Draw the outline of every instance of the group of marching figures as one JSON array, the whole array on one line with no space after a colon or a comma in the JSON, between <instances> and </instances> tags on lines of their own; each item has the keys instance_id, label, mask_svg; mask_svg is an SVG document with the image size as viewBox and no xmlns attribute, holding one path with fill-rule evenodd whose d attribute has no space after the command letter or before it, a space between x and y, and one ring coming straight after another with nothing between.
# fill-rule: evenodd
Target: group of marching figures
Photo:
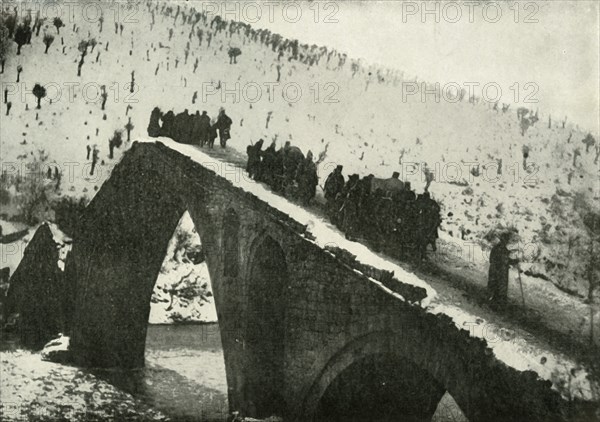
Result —
<instances>
[{"instance_id":1,"label":"group of marching figures","mask_svg":"<svg viewBox=\"0 0 600 422\"><path fill-rule=\"evenodd\" d=\"M188 144L198 144L202 147L205 145L212 149L218 136L222 149L226 147L226 142L231 138L230 131L232 125L232 121L223 108L219 109L218 117L211 119L205 110L202 114L198 111L194 114L189 114L188 109L178 114L174 114L171 110L163 114L157 106L151 112L148 128L148 135L154 137L163 136L168 137L178 142Z\"/></svg>"},{"instance_id":2,"label":"group of marching figures","mask_svg":"<svg viewBox=\"0 0 600 422\"><path fill-rule=\"evenodd\" d=\"M364 239L378 250L384 249L402 256L412 256L424 260L428 244L435 251L441 217L439 204L431 198L428 190L417 196L408 181L402 182L397 171L388 179L375 178L372 174L360 178L359 174L351 174L346 181L342 173L343 167L339 164L328 176L322 189L326 203L326 212L331 222L344 232L348 239ZM311 150L305 156L300 149L288 141L281 149L276 149L275 142L263 150L264 139L260 139L256 144L248 145L246 151L248 156L246 170L251 178L270 186L272 190L300 201L304 205L309 205L315 196L319 178ZM190 115L187 110L175 116L172 111L163 114L157 106L152 112L148 129L149 136L166 136L183 143L212 147L217 136L223 149L230 138L231 120L222 108L217 118L211 120L206 112Z\"/></svg>"},{"instance_id":3,"label":"group of marching figures","mask_svg":"<svg viewBox=\"0 0 600 422\"><path fill-rule=\"evenodd\" d=\"M411 188L410 182L400 181L398 172L394 172L390 179L380 179L370 175L361 178L358 174L349 175L347 181L342 173L343 167L339 164L328 176L323 187L324 196L326 201L326 212L332 223L342 230L348 239L363 239L378 249L394 250L400 255L411 255L421 259L425 258L428 244L435 252L438 229L441 222L440 207L427 191L417 196ZM263 151L262 147L264 142L261 138L256 144L247 146L248 161L246 169L250 177L268 185L275 191L296 199L308 206L315 196L319 180L317 173L317 166L310 151L304 156L300 149L288 143L277 151L274 142Z\"/></svg>"}]
</instances>

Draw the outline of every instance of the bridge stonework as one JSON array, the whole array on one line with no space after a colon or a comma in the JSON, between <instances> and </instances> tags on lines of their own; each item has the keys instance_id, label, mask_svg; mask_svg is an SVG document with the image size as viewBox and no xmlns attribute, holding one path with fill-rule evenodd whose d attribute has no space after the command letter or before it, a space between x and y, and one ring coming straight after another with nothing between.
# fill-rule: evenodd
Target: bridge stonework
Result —
<instances>
[{"instance_id":1,"label":"bridge stonework","mask_svg":"<svg viewBox=\"0 0 600 422\"><path fill-rule=\"evenodd\" d=\"M200 164L160 144L133 144L87 208L83 232L76 237L66 270L76 286L76 301L72 321L71 349L78 364L97 367L134 368L144 366L144 348L152 291L169 241L183 212L188 210L200 234L213 287L224 352L230 409L261 418L275 412L295 421L328 419L322 401L327 400L328 406L341 409L369 396L359 390L378 374L384 378L400 370L398 390L393 403L380 403L406 415L408 420L429 420L445 390L450 393L470 421L513 420L563 420L569 416L566 402L533 372L519 372L498 361L482 340L470 337L467 331L458 329L447 316L430 314L420 307L403 301L310 240L299 223L223 178L215 162ZM237 236L227 227L238 227Z\"/></svg>"}]
</instances>

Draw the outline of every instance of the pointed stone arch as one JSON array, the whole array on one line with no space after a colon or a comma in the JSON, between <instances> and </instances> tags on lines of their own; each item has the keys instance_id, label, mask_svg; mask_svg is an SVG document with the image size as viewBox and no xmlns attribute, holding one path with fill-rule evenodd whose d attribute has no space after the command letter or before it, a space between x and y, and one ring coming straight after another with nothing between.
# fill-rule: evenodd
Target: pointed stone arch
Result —
<instances>
[{"instance_id":1,"label":"pointed stone arch","mask_svg":"<svg viewBox=\"0 0 600 422\"><path fill-rule=\"evenodd\" d=\"M447 390L446 380L439 380L427 367L423 367L406 353L411 347L404 348L400 345L408 343L404 337L392 332L380 331L362 336L350 342L328 361L304 398L302 414L309 420L316 421L332 419L324 415L321 400L326 398L331 388L340 389L339 384L344 388L343 393L334 392L348 396L356 393L347 387L353 376L368 368L370 375L374 377L378 375L373 369L387 368L387 378L401 387L392 406L386 410L404 412L400 415L395 414L396 418L401 417L408 421L424 421L431 420L439 402ZM339 378L344 378L343 383L339 383ZM383 401L382 405L390 404ZM461 380L455 380L459 385ZM370 381L366 379L356 381ZM383 411L387 409L380 409L374 408Z\"/></svg>"},{"instance_id":2,"label":"pointed stone arch","mask_svg":"<svg viewBox=\"0 0 600 422\"><path fill-rule=\"evenodd\" d=\"M76 363L84 366L127 369L143 367L146 336L152 292L170 241L181 217L188 208L189 202L178 177L167 178L164 171L152 157L146 156L144 150L138 149L134 152L130 152L116 168L86 209L83 226L85 230L77 236L66 267L67 277L74 282L77 298L74 307L71 334L71 348ZM207 227L213 226L212 221L206 220L202 224ZM201 237L203 232L194 218L195 224ZM214 260L207 260L208 267Z\"/></svg>"}]
</instances>

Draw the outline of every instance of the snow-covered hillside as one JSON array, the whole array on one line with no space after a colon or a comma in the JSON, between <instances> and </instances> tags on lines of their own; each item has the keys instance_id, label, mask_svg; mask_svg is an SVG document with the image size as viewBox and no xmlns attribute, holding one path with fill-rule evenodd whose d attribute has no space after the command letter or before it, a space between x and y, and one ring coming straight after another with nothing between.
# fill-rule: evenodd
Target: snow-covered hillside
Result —
<instances>
[{"instance_id":1,"label":"snow-covered hillside","mask_svg":"<svg viewBox=\"0 0 600 422\"><path fill-rule=\"evenodd\" d=\"M488 247L486 235L500 225L518 228L526 269L564 288L585 296L589 238L581 217L598 203L598 144L588 148L582 142L588 131L549 117L545 110L539 110L539 121L522 134L514 106L504 112L481 100L444 99L436 103L434 96L402 95L402 88L416 81L404 79L402 72L378 68L316 46L300 46L299 59L291 59L290 47L281 58L276 48L260 42L269 39L267 32L254 35L244 27L217 31L209 19L196 21L189 3L131 3L133 18L122 12L116 26L113 12L106 3L102 25L97 19L84 19L80 9L72 10L72 16L63 14L64 25L59 34L49 18L17 56L15 42L11 42L2 81L9 82L7 98L12 104L9 114L4 103L0 115L2 162L20 165L42 148L63 171L60 189L50 195L92 196L130 142L117 149L113 160L109 158L109 138L131 120L131 139L145 135L151 110L157 105L162 111L205 110L214 118L222 105L234 121L229 146L243 153L248 144L262 138L281 146L287 141L322 158L318 167L321 186L335 164L344 164L344 173L388 177L396 170L419 192L423 190L428 171L436 177L429 190L442 205L445 235L472 241ZM87 145L98 147L100 161L96 173L90 176L91 158L87 158ZM38 111L31 91L36 83L46 86L47 94ZM78 64L81 59L80 42L95 39L95 45L89 43L79 77ZM228 47L238 47L243 51L236 64L229 64ZM54 41L45 55L44 34L54 34ZM4 184L14 202L19 195L9 182ZM102 111L101 86L108 96ZM16 85L18 65L23 68ZM197 29L204 31L200 42ZM311 65L309 58L320 59Z\"/></svg>"}]
</instances>

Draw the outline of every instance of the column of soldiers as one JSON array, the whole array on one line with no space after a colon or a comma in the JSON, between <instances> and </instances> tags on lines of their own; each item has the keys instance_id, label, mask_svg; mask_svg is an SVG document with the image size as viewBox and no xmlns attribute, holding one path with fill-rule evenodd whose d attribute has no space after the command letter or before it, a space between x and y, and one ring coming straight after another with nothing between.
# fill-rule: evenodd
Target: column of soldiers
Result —
<instances>
[{"instance_id":1,"label":"column of soldiers","mask_svg":"<svg viewBox=\"0 0 600 422\"><path fill-rule=\"evenodd\" d=\"M309 205L315 196L318 183L318 178L316 164L313 160L313 155L310 150L305 157L299 148L291 145L289 141L277 151L274 142L263 151L262 148L265 140L261 139L256 144L247 146L248 160L246 170L252 179L268 184L276 192L299 199L305 205Z\"/></svg>"},{"instance_id":2,"label":"column of soldiers","mask_svg":"<svg viewBox=\"0 0 600 422\"><path fill-rule=\"evenodd\" d=\"M410 183L399 180L399 173L395 172L390 179L378 179L371 175L361 178L356 174L350 175L346 182L342 173L343 167L338 165L327 178L323 189L326 202L326 212L332 223L342 230L349 239L365 239L379 249L383 247L390 247L404 255L415 252L421 260L425 258L427 246L431 245L436 250L437 231L441 222L440 207L436 201L431 198L428 191L417 196L411 188ZM317 171L311 151L305 158L300 149L287 142L283 148L276 150L274 142L263 151L264 140L260 139L256 144L247 146L248 160L246 170L252 179L268 184L273 190L298 199L307 206L315 196L318 181Z\"/></svg>"},{"instance_id":3,"label":"column of soldiers","mask_svg":"<svg viewBox=\"0 0 600 422\"><path fill-rule=\"evenodd\" d=\"M162 136L171 138L178 142L188 144L198 144L202 147L206 144L209 148L213 148L216 138L219 138L221 147L225 149L227 140L231 138L230 131L232 125L232 121L230 117L226 115L225 110L221 107L217 119L211 119L204 110L201 115L198 110L194 115L190 115L187 109L176 115L171 110L166 113L162 113L158 107L155 107L151 113L150 120L148 127L148 135L152 137Z\"/></svg>"},{"instance_id":4,"label":"column of soldiers","mask_svg":"<svg viewBox=\"0 0 600 422\"><path fill-rule=\"evenodd\" d=\"M396 251L402 255L414 253L421 259L425 258L427 246L431 244L434 251L436 250L437 231L441 221L439 204L431 198L428 191L417 196L411 188L410 182L402 182L399 178L399 173L395 172L390 179L378 179L371 175L361 178L356 174L351 174L346 182L342 173L343 167L338 165L327 178L324 187L327 214L332 222L345 233L346 237L350 239L364 238L378 249L384 248Z\"/></svg>"},{"instance_id":5,"label":"column of soldiers","mask_svg":"<svg viewBox=\"0 0 600 422\"><path fill-rule=\"evenodd\" d=\"M421 260L425 259L428 245L435 251L441 217L439 204L426 191L417 196L412 189L410 182L402 182L397 171L389 179L379 179L370 174L361 179L358 174L351 174L346 181L342 173L344 166L338 165L327 177L323 189L326 202L325 211L331 222L344 232L348 239L364 239L378 250L384 249L388 252L399 257L413 256ZM263 151L264 140L260 139L256 144L247 146L248 160L246 170L252 179L268 184L273 190L298 199L307 206L315 196L318 181L317 171L311 151L305 158L300 149L287 142L283 148L276 150L275 141ZM518 264L518 259L510 258L510 251L507 247L511 234L505 233L500 236L500 242L491 250L488 287L492 307L500 309L505 306L507 301L509 265Z\"/></svg>"},{"instance_id":6,"label":"column of soldiers","mask_svg":"<svg viewBox=\"0 0 600 422\"><path fill-rule=\"evenodd\" d=\"M342 230L349 239L363 238L380 250L384 247L405 254L415 253L424 260L428 244L436 251L437 231L441 221L439 204L426 192L417 196L408 182L402 182L395 171L390 179L379 179L371 175L360 178L358 174L349 175L347 182L342 174L342 166L338 166L327 178L323 188L326 201L326 212L333 224ZM257 143L247 147L248 160L246 170L252 179L269 185L274 191L297 199L304 205L309 205L315 196L318 183L317 167L310 150L305 157L299 148L291 145L289 141L277 151L275 142L263 150L264 140L260 139ZM171 110L164 114L156 106L151 114L148 130L149 137L166 136L183 143L213 146L218 135L222 149L230 137L231 120L221 108L217 119L211 120L205 111L191 116L187 109L176 116Z\"/></svg>"}]
</instances>

